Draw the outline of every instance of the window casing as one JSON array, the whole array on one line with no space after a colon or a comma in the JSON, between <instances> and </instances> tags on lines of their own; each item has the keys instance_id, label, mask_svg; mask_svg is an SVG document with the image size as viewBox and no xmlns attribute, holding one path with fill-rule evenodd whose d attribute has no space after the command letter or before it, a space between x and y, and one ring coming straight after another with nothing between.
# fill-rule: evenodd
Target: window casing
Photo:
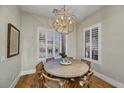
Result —
<instances>
[{"instance_id":1,"label":"window casing","mask_svg":"<svg viewBox=\"0 0 124 93\"><path fill-rule=\"evenodd\" d=\"M87 28L85 28L83 32L85 33L83 33L84 37L83 41L84 40L83 44L84 46L84 57L83 58L89 61L96 63L99 63L97 64L101 63L101 23L98 23L98 24L91 26Z\"/></svg>"}]
</instances>

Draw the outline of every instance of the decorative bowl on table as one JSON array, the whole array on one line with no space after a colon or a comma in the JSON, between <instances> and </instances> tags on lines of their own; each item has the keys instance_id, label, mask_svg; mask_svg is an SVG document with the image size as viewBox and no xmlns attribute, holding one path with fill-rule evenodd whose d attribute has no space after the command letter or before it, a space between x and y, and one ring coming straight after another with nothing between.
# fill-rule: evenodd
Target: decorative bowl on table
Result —
<instances>
[{"instance_id":1,"label":"decorative bowl on table","mask_svg":"<svg viewBox=\"0 0 124 93\"><path fill-rule=\"evenodd\" d=\"M68 65L72 64L72 62L66 58L65 58L61 60L60 63L60 64L64 65Z\"/></svg>"}]
</instances>

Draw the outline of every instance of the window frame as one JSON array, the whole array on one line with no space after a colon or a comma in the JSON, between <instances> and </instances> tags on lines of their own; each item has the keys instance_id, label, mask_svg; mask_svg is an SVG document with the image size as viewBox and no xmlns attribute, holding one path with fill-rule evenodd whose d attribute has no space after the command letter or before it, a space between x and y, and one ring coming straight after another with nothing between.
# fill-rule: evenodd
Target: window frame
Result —
<instances>
[{"instance_id":1,"label":"window frame","mask_svg":"<svg viewBox=\"0 0 124 93\"><path fill-rule=\"evenodd\" d=\"M47 40L47 35L48 31L53 31L53 57L56 59L61 57L56 57L55 54L55 30L53 29L49 29L41 27L38 27L37 30L37 58L38 62L46 60L46 58L50 58L48 56L47 44L48 38ZM46 49L46 54L45 58L39 58L39 32L43 30L43 31L47 31L45 33L46 37L46 41L45 39L46 44L45 51ZM60 34L60 53L62 50L62 40L61 42L62 36ZM65 42L66 44L67 42L67 38ZM66 48L67 50L67 46L65 46ZM65 51L66 53L66 50Z\"/></svg>"},{"instance_id":2,"label":"window frame","mask_svg":"<svg viewBox=\"0 0 124 93\"><path fill-rule=\"evenodd\" d=\"M98 23L96 24L83 29L83 52L84 50L83 55L83 59L88 60L86 61L90 61L94 63L101 64L101 33L102 35L101 23ZM98 60L96 60L92 59L92 29L98 27ZM85 32L89 30L90 32L90 58L86 58L85 55Z\"/></svg>"}]
</instances>

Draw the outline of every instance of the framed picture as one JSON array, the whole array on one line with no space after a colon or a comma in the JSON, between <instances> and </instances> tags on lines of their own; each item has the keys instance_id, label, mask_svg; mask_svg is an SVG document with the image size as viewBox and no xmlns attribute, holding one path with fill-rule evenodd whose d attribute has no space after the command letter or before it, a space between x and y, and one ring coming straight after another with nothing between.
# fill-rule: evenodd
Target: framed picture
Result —
<instances>
[{"instance_id":1,"label":"framed picture","mask_svg":"<svg viewBox=\"0 0 124 93\"><path fill-rule=\"evenodd\" d=\"M8 23L8 40L7 44L8 42L7 47L7 58L8 58L18 55L19 53L20 39L20 31L14 26L10 23Z\"/></svg>"}]
</instances>

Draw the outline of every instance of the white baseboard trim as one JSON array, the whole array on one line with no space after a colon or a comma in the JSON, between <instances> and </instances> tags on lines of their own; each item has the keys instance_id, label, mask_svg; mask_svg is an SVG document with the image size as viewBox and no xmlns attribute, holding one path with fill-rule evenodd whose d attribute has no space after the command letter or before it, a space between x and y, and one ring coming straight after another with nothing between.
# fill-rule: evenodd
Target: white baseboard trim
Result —
<instances>
[{"instance_id":1,"label":"white baseboard trim","mask_svg":"<svg viewBox=\"0 0 124 93\"><path fill-rule=\"evenodd\" d=\"M18 81L21 75L21 71L12 83L9 88L14 88Z\"/></svg>"},{"instance_id":2,"label":"white baseboard trim","mask_svg":"<svg viewBox=\"0 0 124 93\"><path fill-rule=\"evenodd\" d=\"M94 74L105 81L118 88L124 88L124 84L121 83L109 77L102 74L98 72L94 71Z\"/></svg>"},{"instance_id":3,"label":"white baseboard trim","mask_svg":"<svg viewBox=\"0 0 124 93\"><path fill-rule=\"evenodd\" d=\"M34 69L30 69L32 70L21 71L21 75L23 75L35 73L36 70Z\"/></svg>"}]
</instances>

